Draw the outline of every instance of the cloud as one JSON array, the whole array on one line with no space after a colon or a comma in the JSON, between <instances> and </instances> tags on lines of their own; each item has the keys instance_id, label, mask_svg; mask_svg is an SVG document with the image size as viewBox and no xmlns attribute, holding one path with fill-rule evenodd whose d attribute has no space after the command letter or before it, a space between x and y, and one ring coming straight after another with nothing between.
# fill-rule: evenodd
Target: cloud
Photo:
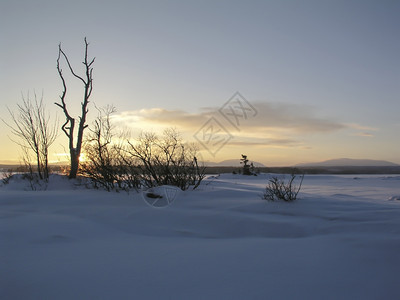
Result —
<instances>
[{"instance_id":1,"label":"cloud","mask_svg":"<svg viewBox=\"0 0 400 300\"><path fill-rule=\"evenodd\" d=\"M374 132L379 130L376 128L355 123L343 123L336 121L332 118L319 116L317 110L311 106L283 103L259 102L251 103L256 111L256 115L252 114L243 115L236 118L237 126L233 126L219 111L219 107L210 107L202 108L194 113L181 110L171 110L163 108L153 108L122 112L114 116L114 121L122 125L135 129L156 131L170 127L176 128L189 140L213 117L219 122L223 129L234 137L229 142L229 146L234 147L269 148L296 148L307 149L309 137L320 134L324 135L344 130L343 134L349 134L353 136L372 137Z\"/></svg>"},{"instance_id":2,"label":"cloud","mask_svg":"<svg viewBox=\"0 0 400 300\"><path fill-rule=\"evenodd\" d=\"M369 137L373 137L375 136L371 131L375 132L379 130L378 128L367 126L362 125L355 123L348 123L350 124L346 124L346 126L354 131L356 131L355 133L351 133L352 136Z\"/></svg>"},{"instance_id":3,"label":"cloud","mask_svg":"<svg viewBox=\"0 0 400 300\"><path fill-rule=\"evenodd\" d=\"M289 130L298 133L321 133L343 129L347 125L324 118L317 117L315 111L312 107L291 104L269 103L254 103L253 105L258 114L254 117L249 116L237 118L238 124L238 129L230 125L222 115L218 113L219 107L209 107L201 109L198 113L189 113L182 110L169 110L161 108L154 108L123 112L114 117L117 121L133 125L140 122L148 124L170 126L186 129L195 130L199 128L212 116L216 117L229 131L241 131L260 132L272 130L279 132L287 131Z\"/></svg>"},{"instance_id":4,"label":"cloud","mask_svg":"<svg viewBox=\"0 0 400 300\"><path fill-rule=\"evenodd\" d=\"M293 104L271 103L255 103L254 106L257 111L257 116L243 121L243 128L251 127L255 128L260 127L264 129L281 129L290 130L295 132L304 134L309 133L322 133L339 130L345 128L345 125L330 119L326 118L317 117L315 109L313 107L309 106Z\"/></svg>"},{"instance_id":5,"label":"cloud","mask_svg":"<svg viewBox=\"0 0 400 300\"><path fill-rule=\"evenodd\" d=\"M366 126L355 123L346 123L346 126L349 128L357 130L374 131L378 131L379 129L374 127Z\"/></svg>"},{"instance_id":6,"label":"cloud","mask_svg":"<svg viewBox=\"0 0 400 300\"><path fill-rule=\"evenodd\" d=\"M175 127L184 135L190 139L196 133L202 128L211 117L215 118L223 128L222 129L235 137L229 141L229 146L236 147L267 148L280 148L307 147L303 139L308 135L313 134L324 134L337 131L349 127L348 125L340 123L328 118L317 117L317 113L313 107L293 104L271 103L262 103L251 103L256 111L256 115L252 114L237 116L235 120L237 126L233 126L219 111L219 107L208 107L200 109L197 113L192 113L181 110L170 110L163 108L153 108L122 112L114 116L114 120L125 126L142 130L153 130L171 127Z\"/></svg>"},{"instance_id":7,"label":"cloud","mask_svg":"<svg viewBox=\"0 0 400 300\"><path fill-rule=\"evenodd\" d=\"M144 123L145 124L150 125L170 127L182 127L187 129L189 128L193 129L198 128L210 117L210 114L205 112L201 113L190 113L180 110L169 110L162 108L153 108L149 109L144 109L132 111L127 111L114 115L113 119L118 122L132 127L139 126Z\"/></svg>"},{"instance_id":8,"label":"cloud","mask_svg":"<svg viewBox=\"0 0 400 300\"><path fill-rule=\"evenodd\" d=\"M170 110L162 108L155 108L121 112L114 116L114 120L123 125L141 130L157 130L172 127L176 128L187 138L191 139L211 117L215 118L227 132L235 137L229 141L229 146L252 147L274 147L278 148L297 147L305 149L309 146L305 142L310 135L335 133L341 130L350 130L350 134L365 137L373 137L372 132L379 129L354 123L343 123L336 121L332 118L319 116L317 110L311 106L282 103L260 102L251 104L257 112L255 116L251 114L237 117L237 126L233 126L219 111L219 107L210 107L202 108L193 113L182 110Z\"/></svg>"},{"instance_id":9,"label":"cloud","mask_svg":"<svg viewBox=\"0 0 400 300\"><path fill-rule=\"evenodd\" d=\"M351 135L353 135L353 136L368 137L374 137L374 135L370 133L366 132L359 132Z\"/></svg>"},{"instance_id":10,"label":"cloud","mask_svg":"<svg viewBox=\"0 0 400 300\"><path fill-rule=\"evenodd\" d=\"M270 147L282 148L293 147L297 147L302 145L302 143L294 139L277 139L279 138L271 139L260 139L242 140L239 136L239 138L235 140L235 139L229 142L229 145L233 146L248 147L257 147L261 148Z\"/></svg>"}]
</instances>

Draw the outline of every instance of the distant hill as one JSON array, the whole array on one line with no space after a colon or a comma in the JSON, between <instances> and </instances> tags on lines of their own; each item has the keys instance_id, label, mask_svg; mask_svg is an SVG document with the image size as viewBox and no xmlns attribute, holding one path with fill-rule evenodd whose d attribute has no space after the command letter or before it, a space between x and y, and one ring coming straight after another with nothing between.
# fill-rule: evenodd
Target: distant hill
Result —
<instances>
[{"instance_id":1,"label":"distant hill","mask_svg":"<svg viewBox=\"0 0 400 300\"><path fill-rule=\"evenodd\" d=\"M400 165L387 161L381 160L361 159L357 159L342 158L338 159L333 159L320 162L297 164L296 167L393 167L400 166Z\"/></svg>"},{"instance_id":2,"label":"distant hill","mask_svg":"<svg viewBox=\"0 0 400 300\"><path fill-rule=\"evenodd\" d=\"M240 161L240 159L228 159L230 160L226 160L219 162L204 162L205 165L211 167L239 167L241 166ZM264 167L266 166L261 163L257 162L254 162L250 160L249 163L253 162L254 166L257 167Z\"/></svg>"}]
</instances>

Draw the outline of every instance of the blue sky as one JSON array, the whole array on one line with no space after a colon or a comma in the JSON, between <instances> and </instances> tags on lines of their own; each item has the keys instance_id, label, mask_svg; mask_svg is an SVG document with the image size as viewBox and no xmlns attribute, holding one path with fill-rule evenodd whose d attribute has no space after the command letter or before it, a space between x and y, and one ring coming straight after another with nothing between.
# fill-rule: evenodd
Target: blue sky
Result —
<instances>
[{"instance_id":1,"label":"blue sky","mask_svg":"<svg viewBox=\"0 0 400 300\"><path fill-rule=\"evenodd\" d=\"M12 110L21 99L21 93L44 91L44 99L52 115L57 114L62 119L61 113L54 104L62 89L56 70L57 49L59 42L78 71L83 53L83 37L87 37L90 44L89 53L95 57L93 102L100 106L113 103L119 112L115 119L119 125L130 127L135 133L142 129L159 130L165 127L176 127L189 140L212 115L219 118L221 125L234 136L214 157L204 150L205 159L217 161L237 157L244 151L252 159L271 165L283 165L342 157L382 159L400 163L399 137L400 123L400 38L400 1L131 1L6 1L0 3L0 117L8 121L7 104ZM257 116L244 122L238 131L216 112L237 91L258 110ZM0 161L18 160L18 147L8 141L8 133L3 123L0 137L4 144L0 150ZM78 108L81 96L78 84L73 83L70 101ZM61 153L65 138L61 135L54 148L54 153Z\"/></svg>"}]
</instances>

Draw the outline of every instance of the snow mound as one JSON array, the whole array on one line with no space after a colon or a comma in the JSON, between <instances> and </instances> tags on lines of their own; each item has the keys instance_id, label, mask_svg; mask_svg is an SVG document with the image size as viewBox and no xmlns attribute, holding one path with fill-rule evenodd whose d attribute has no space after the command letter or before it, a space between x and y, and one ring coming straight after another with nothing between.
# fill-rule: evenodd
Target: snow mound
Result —
<instances>
[{"instance_id":1,"label":"snow mound","mask_svg":"<svg viewBox=\"0 0 400 300\"><path fill-rule=\"evenodd\" d=\"M47 180L41 180L35 175L32 179L26 174L13 174L5 185L5 183L2 184L2 189L12 191L35 191L58 190L72 190L86 188L90 186L90 180L85 178L79 177L75 179L69 179L68 176L59 174L50 174L49 179Z\"/></svg>"}]
</instances>

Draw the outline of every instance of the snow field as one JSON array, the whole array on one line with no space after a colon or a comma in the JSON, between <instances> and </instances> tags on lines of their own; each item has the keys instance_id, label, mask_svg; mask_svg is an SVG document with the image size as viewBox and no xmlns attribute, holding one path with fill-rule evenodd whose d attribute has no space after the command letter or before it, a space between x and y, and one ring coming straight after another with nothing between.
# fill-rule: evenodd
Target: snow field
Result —
<instances>
[{"instance_id":1,"label":"snow field","mask_svg":"<svg viewBox=\"0 0 400 300\"><path fill-rule=\"evenodd\" d=\"M138 192L118 193L87 189L59 176L52 177L46 191L31 191L19 181L0 187L0 299L337 299L399 299L400 235L400 201L396 200L400 193L400 176L348 176L314 175L306 176L298 199L295 203L267 202L260 198L268 178L267 174L247 177L239 175L223 174L217 178L208 178L197 190L182 192L171 206L156 209L148 206Z\"/></svg>"}]
</instances>

